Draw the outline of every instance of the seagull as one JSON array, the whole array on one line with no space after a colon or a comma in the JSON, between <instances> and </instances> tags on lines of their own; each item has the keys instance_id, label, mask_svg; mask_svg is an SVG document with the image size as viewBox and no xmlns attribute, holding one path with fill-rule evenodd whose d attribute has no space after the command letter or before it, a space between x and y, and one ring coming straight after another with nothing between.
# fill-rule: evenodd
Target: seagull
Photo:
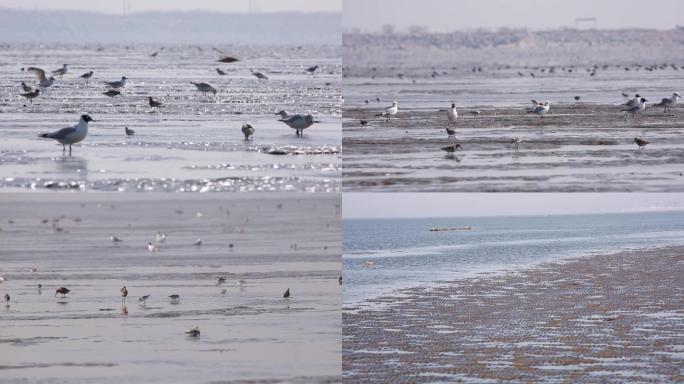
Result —
<instances>
[{"instance_id":1,"label":"seagull","mask_svg":"<svg viewBox=\"0 0 684 384\"><path fill-rule=\"evenodd\" d=\"M124 286L120 289L120 293L122 298L122 304L126 305L125 304L125 301L128 294L128 290L127 290L126 286Z\"/></svg>"},{"instance_id":2,"label":"seagull","mask_svg":"<svg viewBox=\"0 0 684 384\"><path fill-rule=\"evenodd\" d=\"M105 84L110 88L116 89L123 88L125 85L127 81L127 77L122 75L121 80L117 81L113 81L109 82L105 81L104 84Z\"/></svg>"},{"instance_id":3,"label":"seagull","mask_svg":"<svg viewBox=\"0 0 684 384\"><path fill-rule=\"evenodd\" d=\"M147 248L148 248L148 252L153 253L157 252L159 251L158 247L157 247L150 242L149 241Z\"/></svg>"},{"instance_id":4,"label":"seagull","mask_svg":"<svg viewBox=\"0 0 684 384\"><path fill-rule=\"evenodd\" d=\"M114 97L122 94L120 93L122 92L115 90L114 90L113 89L105 92L102 94L110 97Z\"/></svg>"},{"instance_id":5,"label":"seagull","mask_svg":"<svg viewBox=\"0 0 684 384\"><path fill-rule=\"evenodd\" d=\"M216 95L217 91L211 84L203 82L198 83L194 82L190 82L190 83L195 85L198 91L203 92L201 93L206 94L208 92L210 92Z\"/></svg>"},{"instance_id":6,"label":"seagull","mask_svg":"<svg viewBox=\"0 0 684 384\"><path fill-rule=\"evenodd\" d=\"M40 90L38 89L35 90L31 92L23 93L20 95L28 99L32 105L32 100L40 95Z\"/></svg>"},{"instance_id":7,"label":"seagull","mask_svg":"<svg viewBox=\"0 0 684 384\"><path fill-rule=\"evenodd\" d=\"M462 148L460 144L453 144L455 145L451 145L444 147L443 147L440 149L446 152L453 153L457 151L458 149Z\"/></svg>"},{"instance_id":8,"label":"seagull","mask_svg":"<svg viewBox=\"0 0 684 384\"><path fill-rule=\"evenodd\" d=\"M458 116L458 113L455 107L455 103L452 103L451 108L451 109L447 111L448 120L450 124L456 124Z\"/></svg>"},{"instance_id":9,"label":"seagull","mask_svg":"<svg viewBox=\"0 0 684 384\"><path fill-rule=\"evenodd\" d=\"M542 105L542 103L537 104L537 106L528 113L534 113L540 115L542 119L544 115L544 114L548 113L548 112L550 108L550 103L549 101L545 101Z\"/></svg>"},{"instance_id":10,"label":"seagull","mask_svg":"<svg viewBox=\"0 0 684 384\"><path fill-rule=\"evenodd\" d=\"M32 92L33 90L33 88L25 84L22 80L21 85L24 92Z\"/></svg>"},{"instance_id":11,"label":"seagull","mask_svg":"<svg viewBox=\"0 0 684 384\"><path fill-rule=\"evenodd\" d=\"M57 294L61 294L63 298L64 296L70 292L72 291L70 290L65 287L61 287L57 289L55 293L55 297Z\"/></svg>"},{"instance_id":12,"label":"seagull","mask_svg":"<svg viewBox=\"0 0 684 384\"><path fill-rule=\"evenodd\" d=\"M135 131L134 130L127 127L125 127L125 133L127 137L132 137L135 133Z\"/></svg>"},{"instance_id":13,"label":"seagull","mask_svg":"<svg viewBox=\"0 0 684 384\"><path fill-rule=\"evenodd\" d=\"M255 70L250 69L250 70L252 74L253 75L259 79L268 80L268 77L263 74L264 73L258 72L253 71Z\"/></svg>"},{"instance_id":14,"label":"seagull","mask_svg":"<svg viewBox=\"0 0 684 384\"><path fill-rule=\"evenodd\" d=\"M138 301L139 303L142 302L144 306L145 304L146 306L146 300L151 296L148 294L146 295L145 295L139 298Z\"/></svg>"},{"instance_id":15,"label":"seagull","mask_svg":"<svg viewBox=\"0 0 684 384\"><path fill-rule=\"evenodd\" d=\"M174 294L167 296L173 301L179 301L180 299L180 295L176 294Z\"/></svg>"},{"instance_id":16,"label":"seagull","mask_svg":"<svg viewBox=\"0 0 684 384\"><path fill-rule=\"evenodd\" d=\"M245 141L248 141L252 137L255 132L255 130L253 126L250 124L246 123L242 125L242 133L243 133L245 137Z\"/></svg>"},{"instance_id":17,"label":"seagull","mask_svg":"<svg viewBox=\"0 0 684 384\"><path fill-rule=\"evenodd\" d=\"M75 126L61 129L55 132L51 133L39 134L38 136L42 138L48 138L56 140L63 145L63 153L65 150L65 146L68 144L70 148L69 153L71 157L72 145L81 141L87 136L88 128L88 122L94 121L89 115L85 114L80 117L79 121Z\"/></svg>"},{"instance_id":18,"label":"seagull","mask_svg":"<svg viewBox=\"0 0 684 384\"><path fill-rule=\"evenodd\" d=\"M153 108L158 108L162 106L163 104L161 101L155 100L150 96L148 99L149 106Z\"/></svg>"},{"instance_id":19,"label":"seagull","mask_svg":"<svg viewBox=\"0 0 684 384\"><path fill-rule=\"evenodd\" d=\"M85 79L86 83L87 84L88 84L90 79L92 76L94 72L92 71L88 71L90 72L85 73L79 76L84 79Z\"/></svg>"},{"instance_id":20,"label":"seagull","mask_svg":"<svg viewBox=\"0 0 684 384\"><path fill-rule=\"evenodd\" d=\"M640 103L641 96L639 94L635 94L635 97L622 105L626 107L629 108L630 108Z\"/></svg>"},{"instance_id":21,"label":"seagull","mask_svg":"<svg viewBox=\"0 0 684 384\"><path fill-rule=\"evenodd\" d=\"M44 70L40 68L34 67L29 67L28 66L27 71L34 73L39 81L39 86L43 88L45 88L49 87L54 83L55 79L53 76L47 78Z\"/></svg>"},{"instance_id":22,"label":"seagull","mask_svg":"<svg viewBox=\"0 0 684 384\"><path fill-rule=\"evenodd\" d=\"M646 105L647 99L643 98L641 98L639 103L630 107L621 110L621 111L630 113L633 115L635 115L645 110L646 109Z\"/></svg>"},{"instance_id":23,"label":"seagull","mask_svg":"<svg viewBox=\"0 0 684 384\"><path fill-rule=\"evenodd\" d=\"M114 243L123 242L123 240L122 240L116 236L112 234L110 234L110 240Z\"/></svg>"},{"instance_id":24,"label":"seagull","mask_svg":"<svg viewBox=\"0 0 684 384\"><path fill-rule=\"evenodd\" d=\"M227 75L225 74L227 73L219 68L216 68L216 73L217 71L218 75L223 76Z\"/></svg>"},{"instance_id":25,"label":"seagull","mask_svg":"<svg viewBox=\"0 0 684 384\"><path fill-rule=\"evenodd\" d=\"M524 140L518 137L515 137L511 139L511 145L512 143L514 147L517 151L519 147L519 145Z\"/></svg>"},{"instance_id":26,"label":"seagull","mask_svg":"<svg viewBox=\"0 0 684 384\"><path fill-rule=\"evenodd\" d=\"M641 149L646 146L649 142L645 140L638 138L634 138L633 142L637 144L639 149Z\"/></svg>"},{"instance_id":27,"label":"seagull","mask_svg":"<svg viewBox=\"0 0 684 384\"><path fill-rule=\"evenodd\" d=\"M192 328L185 331L185 333L192 337L198 337L200 336L200 332L199 327L196 326Z\"/></svg>"},{"instance_id":28,"label":"seagull","mask_svg":"<svg viewBox=\"0 0 684 384\"><path fill-rule=\"evenodd\" d=\"M193 246L200 246L202 245L202 241L199 237L194 243L193 241Z\"/></svg>"},{"instance_id":29,"label":"seagull","mask_svg":"<svg viewBox=\"0 0 684 384\"><path fill-rule=\"evenodd\" d=\"M166 240L167 236L165 233L157 232L155 236L155 240L158 242L163 242Z\"/></svg>"},{"instance_id":30,"label":"seagull","mask_svg":"<svg viewBox=\"0 0 684 384\"><path fill-rule=\"evenodd\" d=\"M283 297L284 298L289 298L291 296L290 291L290 290L288 287L287 290L284 292Z\"/></svg>"},{"instance_id":31,"label":"seagull","mask_svg":"<svg viewBox=\"0 0 684 384\"><path fill-rule=\"evenodd\" d=\"M385 108L385 110L379 114L375 115L378 116L386 116L387 118L386 122L390 122L390 117L396 115L398 112L398 105L397 101L392 101L392 106Z\"/></svg>"},{"instance_id":32,"label":"seagull","mask_svg":"<svg viewBox=\"0 0 684 384\"><path fill-rule=\"evenodd\" d=\"M312 74L318 69L318 65L314 65L314 66L307 68L306 71L310 73L311 74Z\"/></svg>"},{"instance_id":33,"label":"seagull","mask_svg":"<svg viewBox=\"0 0 684 384\"><path fill-rule=\"evenodd\" d=\"M60 76L60 78L64 76L63 75L67 73L68 69L67 68L67 64L62 64L64 65L60 68L51 72L54 75Z\"/></svg>"},{"instance_id":34,"label":"seagull","mask_svg":"<svg viewBox=\"0 0 684 384\"><path fill-rule=\"evenodd\" d=\"M277 120L287 124L291 128L295 129L297 137L303 136L303 130L311 126L315 123L317 123L320 121L315 121L313 116L309 114L305 116L299 114L288 117L287 119L281 119Z\"/></svg>"},{"instance_id":35,"label":"seagull","mask_svg":"<svg viewBox=\"0 0 684 384\"><path fill-rule=\"evenodd\" d=\"M280 115L282 119L286 119L291 116L284 110L280 110L279 112L274 115Z\"/></svg>"},{"instance_id":36,"label":"seagull","mask_svg":"<svg viewBox=\"0 0 684 384\"><path fill-rule=\"evenodd\" d=\"M664 107L664 112L667 112L667 110L673 107L681 97L678 92L674 92L676 93L673 93L671 98L663 98L661 102L657 104L653 106L660 107Z\"/></svg>"}]
</instances>

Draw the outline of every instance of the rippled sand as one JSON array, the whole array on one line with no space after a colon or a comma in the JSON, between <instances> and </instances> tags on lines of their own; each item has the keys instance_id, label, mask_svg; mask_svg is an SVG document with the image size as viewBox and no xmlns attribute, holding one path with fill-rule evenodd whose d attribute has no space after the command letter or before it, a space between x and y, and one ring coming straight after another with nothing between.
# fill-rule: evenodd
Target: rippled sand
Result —
<instances>
[{"instance_id":1,"label":"rippled sand","mask_svg":"<svg viewBox=\"0 0 684 384\"><path fill-rule=\"evenodd\" d=\"M218 54L209 47L187 46L74 46L50 46L9 44L0 46L5 62L0 68L0 130L4 140L0 143L0 189L69 189L119 191L224 191L258 190L330 192L338 190L340 173L341 59L337 46L302 46L220 47L237 53L242 60L231 64L217 63ZM83 111L88 113L97 121L89 125L89 137L73 147L73 157L63 157L60 145L51 140L39 139L35 135L75 124ZM33 85L34 75L20 69L35 65L51 71L63 63L70 63L69 72L30 104L21 95L20 81ZM274 114L281 109L294 113L311 113L321 122L306 130L303 138L297 138L293 129L278 121ZM102 82L117 80L124 75L130 78L121 96L110 98L102 94L106 89ZM189 81L212 83L218 90L217 97L201 95ZM252 142L244 142L240 128L247 121L257 129ZM159 112L148 106L148 95L165 103ZM250 68L266 73L270 80L259 80L250 74ZM94 70L93 78L87 86L79 75ZM124 126L137 131L133 138L125 137ZM319 64L319 69L311 76L304 69ZM215 68L220 68L228 74L219 77Z\"/></svg>"},{"instance_id":2,"label":"rippled sand","mask_svg":"<svg viewBox=\"0 0 684 384\"><path fill-rule=\"evenodd\" d=\"M0 284L0 293L12 295L11 303L0 306L0 377L2 382L153 382L176 383L201 382L335 382L339 380L341 355L340 225L340 197L334 194L182 195L170 196L114 194L66 194L4 194L0 208L0 273L6 281ZM65 286L73 291L66 298L54 297L56 287ZM186 337L185 330L198 325L202 333L199 338ZM126 285L130 293L126 303L122 305L118 289ZM148 253L147 242L155 243L160 252ZM155 239L157 231L168 234L164 242ZM181 302L172 302L167 296L179 293ZM139 303L138 297L150 294L145 306ZM281 297L287 287L292 291L291 299ZM115 244L109 239L110 233L124 241ZM200 237L202 246L191 245ZM219 284L218 275L227 279Z\"/></svg>"},{"instance_id":3,"label":"rippled sand","mask_svg":"<svg viewBox=\"0 0 684 384\"><path fill-rule=\"evenodd\" d=\"M400 291L401 296L387 296L367 301L363 307L346 307L343 316L343 368L346 383L513 382L571 382L594 383L619 382L642 383L678 383L684 380L681 368L684 363L684 296L681 289L684 270L684 247L671 247L595 256L558 263L550 263L526 270L449 282L435 288L411 288Z\"/></svg>"}]
</instances>

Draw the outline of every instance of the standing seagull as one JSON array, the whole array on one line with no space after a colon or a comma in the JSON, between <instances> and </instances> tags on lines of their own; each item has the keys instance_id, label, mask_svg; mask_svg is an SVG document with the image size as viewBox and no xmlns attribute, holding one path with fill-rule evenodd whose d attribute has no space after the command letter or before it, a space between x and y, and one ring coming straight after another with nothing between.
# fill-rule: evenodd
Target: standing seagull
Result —
<instances>
[{"instance_id":1,"label":"standing seagull","mask_svg":"<svg viewBox=\"0 0 684 384\"><path fill-rule=\"evenodd\" d=\"M26 70L35 74L39 82L39 86L43 88L45 88L49 87L54 83L55 79L53 76L47 78L44 70L40 68L34 67L28 67Z\"/></svg>"},{"instance_id":2,"label":"standing seagull","mask_svg":"<svg viewBox=\"0 0 684 384\"><path fill-rule=\"evenodd\" d=\"M68 69L67 68L67 64L62 64L64 65L60 68L51 72L53 73L51 74L59 76L60 78L64 76L63 75L67 73Z\"/></svg>"},{"instance_id":3,"label":"standing seagull","mask_svg":"<svg viewBox=\"0 0 684 384\"><path fill-rule=\"evenodd\" d=\"M641 97L639 94L635 94L635 97L632 99L623 104L624 107L629 108L639 104L640 102Z\"/></svg>"},{"instance_id":4,"label":"standing seagull","mask_svg":"<svg viewBox=\"0 0 684 384\"><path fill-rule=\"evenodd\" d=\"M128 290L127 290L126 286L124 286L120 289L120 293L122 298L122 305L125 305L126 298L128 294Z\"/></svg>"},{"instance_id":5,"label":"standing seagull","mask_svg":"<svg viewBox=\"0 0 684 384\"><path fill-rule=\"evenodd\" d=\"M134 136L135 132L134 130L127 127L125 127L125 133L127 137L131 137Z\"/></svg>"},{"instance_id":6,"label":"standing seagull","mask_svg":"<svg viewBox=\"0 0 684 384\"><path fill-rule=\"evenodd\" d=\"M127 80L127 76L123 76L122 75L121 80L108 82L109 81L105 81L104 84L110 88L115 89L123 88L126 84Z\"/></svg>"},{"instance_id":7,"label":"standing seagull","mask_svg":"<svg viewBox=\"0 0 684 384\"><path fill-rule=\"evenodd\" d=\"M639 149L641 149L646 146L649 142L645 140L638 138L634 138L633 142L637 144Z\"/></svg>"},{"instance_id":8,"label":"standing seagull","mask_svg":"<svg viewBox=\"0 0 684 384\"><path fill-rule=\"evenodd\" d=\"M159 251L158 247L157 247L150 242L148 242L148 246L147 246L149 254L150 253L154 253Z\"/></svg>"},{"instance_id":9,"label":"standing seagull","mask_svg":"<svg viewBox=\"0 0 684 384\"><path fill-rule=\"evenodd\" d=\"M28 99L29 99L31 105L33 99L39 96L40 92L39 88L31 92L23 93L20 95Z\"/></svg>"},{"instance_id":10,"label":"standing seagull","mask_svg":"<svg viewBox=\"0 0 684 384\"><path fill-rule=\"evenodd\" d=\"M537 106L528 113L534 113L541 116L542 120L545 114L549 112L550 106L550 102L548 101L543 102L545 103L540 103L536 105Z\"/></svg>"},{"instance_id":11,"label":"standing seagull","mask_svg":"<svg viewBox=\"0 0 684 384\"><path fill-rule=\"evenodd\" d=\"M290 127L296 130L297 137L303 136L303 130L318 122L314 120L314 117L310 114L305 116L298 114L290 117L286 119L281 119L277 120L286 124Z\"/></svg>"},{"instance_id":12,"label":"standing seagull","mask_svg":"<svg viewBox=\"0 0 684 384\"><path fill-rule=\"evenodd\" d=\"M446 129L448 136L454 136L456 132L455 129L456 124L458 116L458 115L457 111L455 107L455 103L452 103L451 108L451 109L447 111L448 120L449 124L448 124ZM455 128L453 128L449 125L453 124Z\"/></svg>"},{"instance_id":13,"label":"standing seagull","mask_svg":"<svg viewBox=\"0 0 684 384\"><path fill-rule=\"evenodd\" d=\"M397 101L392 101L392 106L385 108L385 110L379 114L375 115L378 116L386 116L387 118L386 122L390 122L390 117L396 115L398 112L398 105Z\"/></svg>"},{"instance_id":14,"label":"standing seagull","mask_svg":"<svg viewBox=\"0 0 684 384\"><path fill-rule=\"evenodd\" d=\"M88 84L90 79L92 76L94 72L92 71L88 71L90 72L85 73L79 76L84 79L85 79L86 84Z\"/></svg>"},{"instance_id":15,"label":"standing seagull","mask_svg":"<svg viewBox=\"0 0 684 384\"><path fill-rule=\"evenodd\" d=\"M674 106L681 97L678 92L674 92L676 93L673 93L671 98L663 98L661 102L657 104L653 106L660 107L664 107L664 113Z\"/></svg>"},{"instance_id":16,"label":"standing seagull","mask_svg":"<svg viewBox=\"0 0 684 384\"><path fill-rule=\"evenodd\" d=\"M64 296L70 292L72 291L65 287L61 287L57 289L55 293L55 297L57 294L61 294L63 298Z\"/></svg>"},{"instance_id":17,"label":"standing seagull","mask_svg":"<svg viewBox=\"0 0 684 384\"><path fill-rule=\"evenodd\" d=\"M647 99L643 98L641 98L638 104L632 106L621 110L621 111L630 113L634 116L640 113L646 109L646 105Z\"/></svg>"},{"instance_id":18,"label":"standing seagull","mask_svg":"<svg viewBox=\"0 0 684 384\"><path fill-rule=\"evenodd\" d=\"M63 152L65 152L65 145L69 144L69 154L71 157L72 149L72 145L81 141L87 136L88 128L88 122L94 121L89 115L85 114L80 117L79 122L75 126L61 129L53 133L39 134L38 136L42 138L48 138L56 140L63 145Z\"/></svg>"},{"instance_id":19,"label":"standing seagull","mask_svg":"<svg viewBox=\"0 0 684 384\"><path fill-rule=\"evenodd\" d=\"M290 290L288 287L287 290L284 292L283 297L284 298L289 298L291 296L290 291Z\"/></svg>"},{"instance_id":20,"label":"standing seagull","mask_svg":"<svg viewBox=\"0 0 684 384\"><path fill-rule=\"evenodd\" d=\"M212 94L216 95L217 91L211 84L205 82L201 82L197 83L191 81L190 83L196 86L197 90L205 94L209 92L214 93Z\"/></svg>"},{"instance_id":21,"label":"standing seagull","mask_svg":"<svg viewBox=\"0 0 684 384\"><path fill-rule=\"evenodd\" d=\"M256 77L261 80L268 80L268 77L262 73L260 72L255 72L254 70L250 69L251 73Z\"/></svg>"},{"instance_id":22,"label":"standing seagull","mask_svg":"<svg viewBox=\"0 0 684 384\"><path fill-rule=\"evenodd\" d=\"M245 141L251 140L249 139L252 138L255 131L254 127L250 124L246 123L242 125L242 133L243 133L245 137Z\"/></svg>"}]
</instances>

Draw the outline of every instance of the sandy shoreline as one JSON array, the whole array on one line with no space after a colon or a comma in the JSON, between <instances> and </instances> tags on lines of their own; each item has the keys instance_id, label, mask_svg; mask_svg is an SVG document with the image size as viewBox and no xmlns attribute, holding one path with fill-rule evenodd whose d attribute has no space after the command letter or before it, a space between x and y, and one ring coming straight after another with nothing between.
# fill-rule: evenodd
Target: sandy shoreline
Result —
<instances>
[{"instance_id":1,"label":"sandy shoreline","mask_svg":"<svg viewBox=\"0 0 684 384\"><path fill-rule=\"evenodd\" d=\"M575 192L618 191L667 192L684 190L684 178L680 175L684 169L684 141L681 137L684 121L681 112L664 114L662 108L650 108L643 117L626 119L618 106L612 105L576 103L551 106L551 114L543 119L525 112L525 107L497 108L478 106L460 108L455 138L448 138L445 129L447 123L446 112L421 109L402 110L390 124L374 116L376 109L345 109L343 125L344 149L343 191L422 192L426 191L499 192L520 191ZM462 147L456 154L446 154L439 148L459 142ZM651 143L641 152L633 142L634 136L646 139ZM517 152L510 141L516 136L523 140ZM369 120L369 127L360 127L359 119ZM468 115L473 110L482 111L479 116Z\"/></svg>"},{"instance_id":2,"label":"sandy shoreline","mask_svg":"<svg viewBox=\"0 0 684 384\"><path fill-rule=\"evenodd\" d=\"M434 289L412 288L401 291L402 297L382 297L368 302L383 305L377 311L348 306L343 313L343 368L346 383L375 382L399 383L485 381L528 382L630 382L634 383L679 382L683 381L684 343L684 246L594 256L557 263L543 264L539 267L503 275L462 280Z\"/></svg>"}]
</instances>

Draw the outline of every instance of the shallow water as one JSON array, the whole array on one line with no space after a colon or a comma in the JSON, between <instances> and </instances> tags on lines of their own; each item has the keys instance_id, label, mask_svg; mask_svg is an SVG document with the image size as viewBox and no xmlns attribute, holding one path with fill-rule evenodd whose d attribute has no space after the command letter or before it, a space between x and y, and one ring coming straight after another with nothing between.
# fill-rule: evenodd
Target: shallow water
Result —
<instances>
[{"instance_id":1,"label":"shallow water","mask_svg":"<svg viewBox=\"0 0 684 384\"><path fill-rule=\"evenodd\" d=\"M609 253L627 249L684 244L682 240L684 213L679 212L629 214L471 218L344 220L343 227L344 251L343 255L344 287L344 304L358 304L367 299L392 293L401 288L430 285L438 281L469 277L476 274L503 271L540 263L596 253ZM455 228L468 226L473 230L437 232L430 232L430 228ZM365 266L366 260L374 263L372 267Z\"/></svg>"},{"instance_id":2,"label":"shallow water","mask_svg":"<svg viewBox=\"0 0 684 384\"><path fill-rule=\"evenodd\" d=\"M48 188L119 191L219 191L252 190L337 191L340 174L341 61L338 46L284 46L232 47L243 60L232 64L217 63L218 54L209 47L183 46L161 48L157 46L28 46L15 44L2 47L4 61L0 65L0 131L5 139L0 143L0 187L7 189ZM50 140L38 139L35 135L75 124L83 111L88 113L97 121L90 124L87 139L73 147L73 157L62 157L62 146ZM20 96L20 82L33 83L33 75L19 69L32 65L51 70L60 67L62 63L70 63L69 72L30 104ZM297 138L293 129L278 121L274 113L282 109L295 113L311 113L320 122L306 130L303 138ZM129 79L122 96L111 98L101 94L106 90L102 82L118 80L123 74ZM218 89L217 96L202 96L189 81L208 81ZM244 142L240 128L247 121L257 129L252 142ZM147 95L164 102L161 111L152 110L147 103ZM266 73L270 80L259 80L250 74L250 68ZM78 75L93 70L93 77L87 86ZM135 137L127 138L123 132L126 126L136 131ZM315 64L320 66L313 76L304 69ZM228 74L220 77L214 68L220 68ZM274 150L287 155L269 154Z\"/></svg>"},{"instance_id":3,"label":"shallow water","mask_svg":"<svg viewBox=\"0 0 684 384\"><path fill-rule=\"evenodd\" d=\"M2 382L48 381L53 382L155 382L174 383L254 380L330 382L340 375L341 290L337 280L340 272L339 197L310 194L303 198L290 194L191 198L187 196L160 199L156 194L129 196L107 194L5 195L0 206L0 256L1 292L13 296L9 305L0 307L0 347ZM202 333L199 338L186 337L185 330L198 325ZM53 294L59 285L73 290L65 299ZM118 290L125 284L130 292L126 304L122 305ZM152 240L161 250L150 255L145 245ZM111 232L124 241L115 245L108 239ZM164 242L154 240L157 231L168 234ZM296 221L301 232L284 231ZM181 302L172 302L167 296L179 293ZM138 302L139 296L151 295L144 306ZM289 288L293 297L283 300L284 289ZM227 282L219 284L216 276L225 276ZM200 237L202 246L191 244Z\"/></svg>"}]
</instances>

